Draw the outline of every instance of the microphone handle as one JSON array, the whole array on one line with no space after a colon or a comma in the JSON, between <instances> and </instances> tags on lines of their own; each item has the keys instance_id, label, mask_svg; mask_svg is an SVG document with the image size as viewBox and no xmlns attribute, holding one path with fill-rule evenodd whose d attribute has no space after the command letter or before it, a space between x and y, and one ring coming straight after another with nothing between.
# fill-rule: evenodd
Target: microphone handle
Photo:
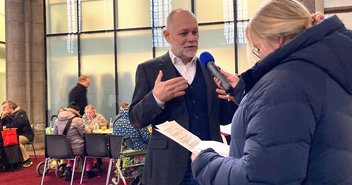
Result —
<instances>
[{"instance_id":1,"label":"microphone handle","mask_svg":"<svg viewBox=\"0 0 352 185\"><path fill-rule=\"evenodd\" d=\"M207 65L208 68L214 77L217 77L221 82L221 86L227 93L232 87L231 85L224 75L220 72L219 68L214 65L214 62L208 62Z\"/></svg>"}]
</instances>

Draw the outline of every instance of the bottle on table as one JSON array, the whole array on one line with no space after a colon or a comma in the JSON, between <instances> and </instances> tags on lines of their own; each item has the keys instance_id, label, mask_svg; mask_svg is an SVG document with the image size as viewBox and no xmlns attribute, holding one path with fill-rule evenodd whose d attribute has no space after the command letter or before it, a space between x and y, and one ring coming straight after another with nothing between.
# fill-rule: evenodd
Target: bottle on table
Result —
<instances>
[{"instance_id":1,"label":"bottle on table","mask_svg":"<svg viewBox=\"0 0 352 185\"><path fill-rule=\"evenodd\" d=\"M110 116L109 129L112 129L113 128L113 124L112 119Z\"/></svg>"}]
</instances>

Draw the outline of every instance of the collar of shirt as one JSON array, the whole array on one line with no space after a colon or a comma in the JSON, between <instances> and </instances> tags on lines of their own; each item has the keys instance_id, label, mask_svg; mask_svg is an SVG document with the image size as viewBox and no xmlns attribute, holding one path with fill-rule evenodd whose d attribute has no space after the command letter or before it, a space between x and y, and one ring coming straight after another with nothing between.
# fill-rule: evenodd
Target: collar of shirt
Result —
<instances>
[{"instance_id":1,"label":"collar of shirt","mask_svg":"<svg viewBox=\"0 0 352 185\"><path fill-rule=\"evenodd\" d=\"M181 59L174 55L172 51L170 49L169 51L169 55L171 60L173 64L177 70L181 75L184 78L188 81L188 84L191 84L193 81L196 71L196 61L197 57L195 56L189 63L185 64L184 64Z\"/></svg>"}]
</instances>

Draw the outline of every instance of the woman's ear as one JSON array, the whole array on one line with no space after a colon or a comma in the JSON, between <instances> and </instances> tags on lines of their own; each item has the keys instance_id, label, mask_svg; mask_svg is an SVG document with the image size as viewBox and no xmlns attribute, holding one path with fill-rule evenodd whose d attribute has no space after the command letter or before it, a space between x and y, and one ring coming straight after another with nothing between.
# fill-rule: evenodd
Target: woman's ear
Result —
<instances>
[{"instance_id":1,"label":"woman's ear","mask_svg":"<svg viewBox=\"0 0 352 185\"><path fill-rule=\"evenodd\" d=\"M284 37L279 37L277 40L276 45L277 43L277 48L278 48L282 47L285 43L285 41L286 41Z\"/></svg>"}]
</instances>

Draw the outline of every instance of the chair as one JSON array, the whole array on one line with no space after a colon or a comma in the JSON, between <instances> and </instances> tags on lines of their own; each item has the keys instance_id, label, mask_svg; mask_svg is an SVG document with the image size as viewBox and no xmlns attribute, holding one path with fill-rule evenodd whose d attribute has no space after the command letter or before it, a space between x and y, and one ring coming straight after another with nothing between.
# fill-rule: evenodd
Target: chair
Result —
<instances>
[{"instance_id":1,"label":"chair","mask_svg":"<svg viewBox=\"0 0 352 185\"><path fill-rule=\"evenodd\" d=\"M73 180L76 164L77 161L79 156L75 156L67 139L65 135L45 135L45 159L44 168L43 172L47 170L48 165L48 161L53 159L54 160L59 160L63 159L70 160L74 160L73 169L72 167L71 185L73 184ZM43 185L45 173L44 172L42 176L41 185Z\"/></svg>"},{"instance_id":2,"label":"chair","mask_svg":"<svg viewBox=\"0 0 352 185\"><path fill-rule=\"evenodd\" d=\"M82 184L84 173L85 171L86 159L90 157L97 158L109 157L108 148L108 135L104 134L93 134L95 133L89 134L88 133L84 135L85 145L85 154L83 166L83 170L81 175L80 184Z\"/></svg>"},{"instance_id":3,"label":"chair","mask_svg":"<svg viewBox=\"0 0 352 185\"><path fill-rule=\"evenodd\" d=\"M35 157L36 162L37 161L37 157L34 145L34 140L32 141L28 141L30 142L24 143L25 148L27 145L31 145L32 147L33 152ZM33 131L34 131L34 128L32 124L31 126Z\"/></svg>"},{"instance_id":4,"label":"chair","mask_svg":"<svg viewBox=\"0 0 352 185\"><path fill-rule=\"evenodd\" d=\"M34 146L34 141L29 141L31 142L24 143L24 146L31 145L32 147L33 152L35 157L36 162L37 160L36 152Z\"/></svg>"},{"instance_id":5,"label":"chair","mask_svg":"<svg viewBox=\"0 0 352 185\"><path fill-rule=\"evenodd\" d=\"M109 164L106 181L106 185L108 185L110 177L113 161L117 160L120 158L120 154L123 150L124 141L129 137L123 136L113 135L109 135L109 159ZM122 179L124 183L125 185L126 183L126 182L122 175ZM121 173L122 172L118 173L121 174ZM118 170L120 170L119 168Z\"/></svg>"}]
</instances>

